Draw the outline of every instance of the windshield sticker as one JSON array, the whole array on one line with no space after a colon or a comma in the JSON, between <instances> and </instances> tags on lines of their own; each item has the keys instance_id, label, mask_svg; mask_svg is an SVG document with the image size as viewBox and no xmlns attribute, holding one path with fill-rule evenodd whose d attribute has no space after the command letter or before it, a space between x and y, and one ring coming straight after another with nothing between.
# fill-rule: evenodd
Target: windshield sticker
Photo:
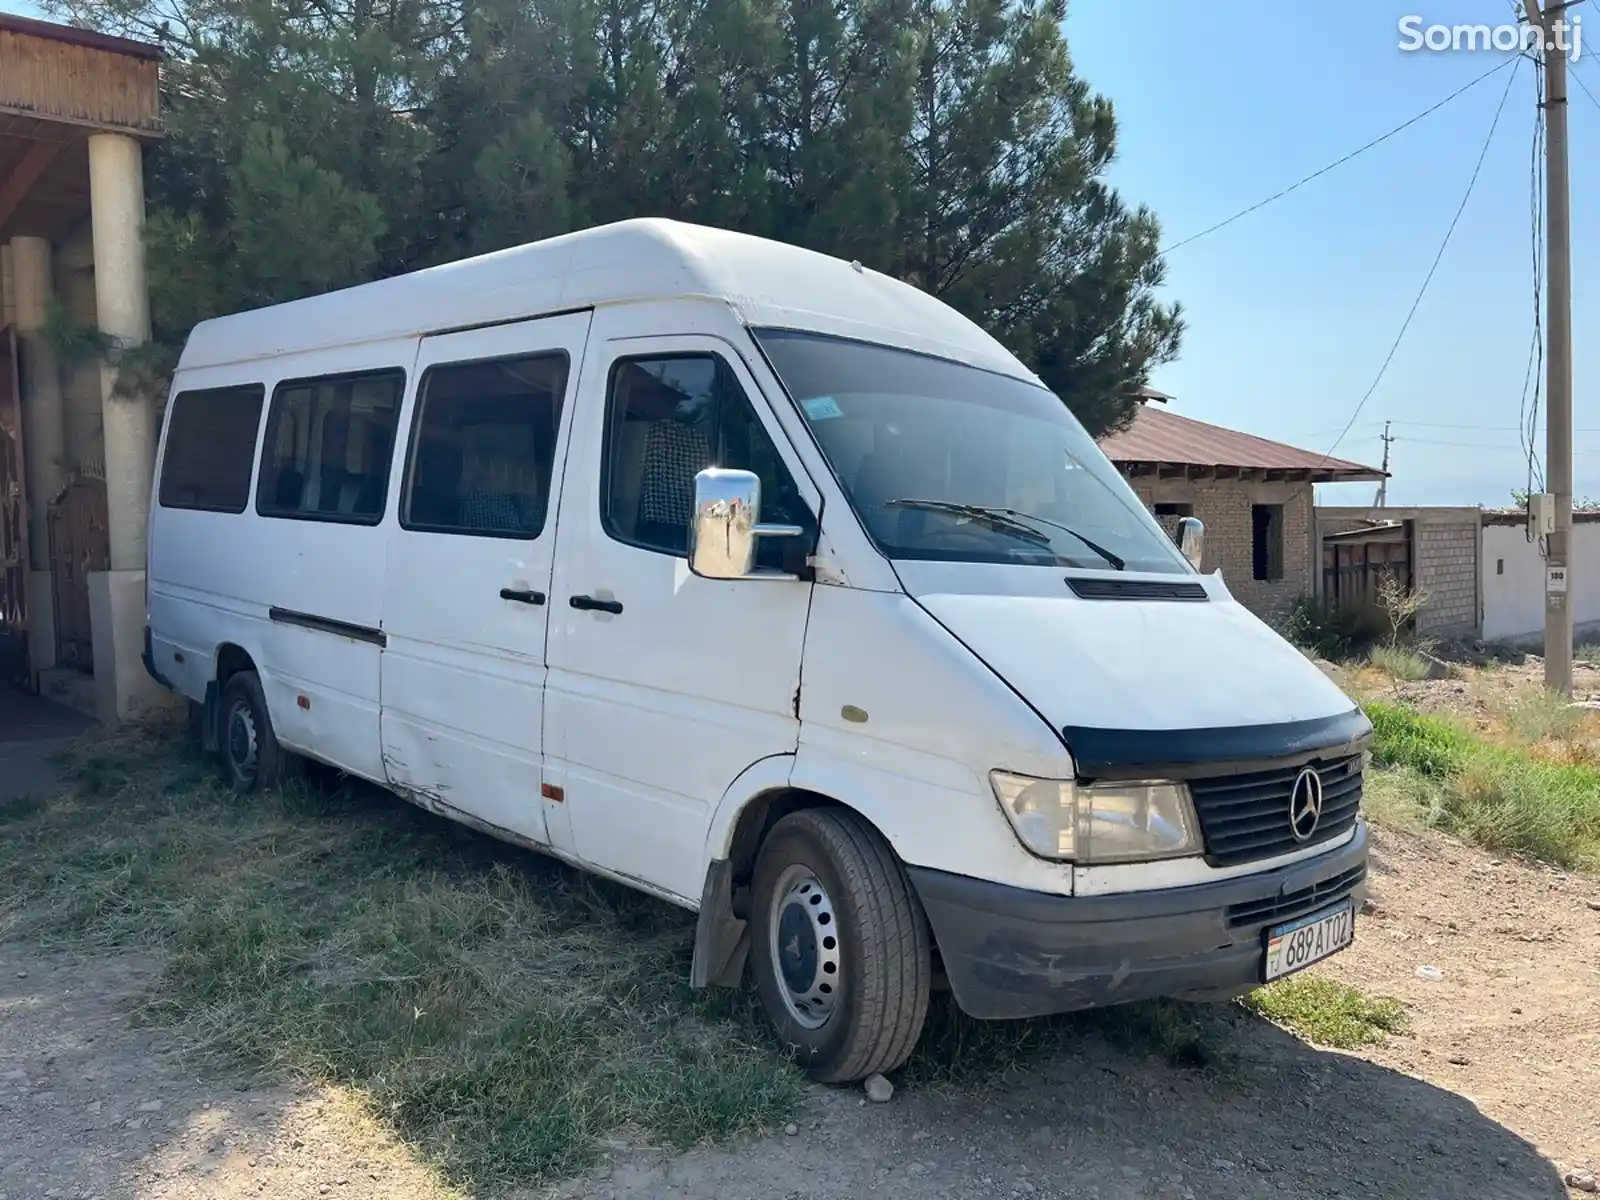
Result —
<instances>
[{"instance_id":1,"label":"windshield sticker","mask_svg":"<svg viewBox=\"0 0 1600 1200\"><path fill-rule=\"evenodd\" d=\"M833 397L824 395L805 399L802 403L808 419L816 421L842 417L843 413L836 401Z\"/></svg>"}]
</instances>

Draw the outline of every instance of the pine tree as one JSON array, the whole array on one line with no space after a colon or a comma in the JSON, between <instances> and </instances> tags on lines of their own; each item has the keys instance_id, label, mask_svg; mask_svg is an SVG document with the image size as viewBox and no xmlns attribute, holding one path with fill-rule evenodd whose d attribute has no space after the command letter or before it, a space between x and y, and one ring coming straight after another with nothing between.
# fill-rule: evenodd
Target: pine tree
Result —
<instances>
[{"instance_id":1,"label":"pine tree","mask_svg":"<svg viewBox=\"0 0 1600 1200\"><path fill-rule=\"evenodd\" d=\"M1178 352L1182 313L1157 299L1163 270L1154 215L1128 207L1104 179L1116 147L1113 108L1074 73L1062 30L1066 0L158 0L57 0L80 23L161 42L168 138L148 156L148 249L157 353L172 361L194 321L631 216L659 215L740 229L865 262L925 288L980 322L1028 362L1096 433L1129 416L1128 390Z\"/></svg>"}]
</instances>

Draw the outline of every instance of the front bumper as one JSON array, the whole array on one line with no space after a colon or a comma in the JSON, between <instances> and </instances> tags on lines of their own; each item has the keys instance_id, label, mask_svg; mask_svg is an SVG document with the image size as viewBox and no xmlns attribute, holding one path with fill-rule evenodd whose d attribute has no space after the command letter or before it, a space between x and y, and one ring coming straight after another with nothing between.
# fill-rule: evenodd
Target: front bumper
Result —
<instances>
[{"instance_id":1,"label":"front bumper","mask_svg":"<svg viewBox=\"0 0 1600 1200\"><path fill-rule=\"evenodd\" d=\"M1190 887L1095 897L1056 896L922 868L907 868L932 927L955 998L964 1012L979 1019L1008 1019L1044 1015L1156 997L1241 995L1260 983L1265 929L1364 893L1368 845L1366 823L1358 819L1352 839L1327 853L1273 870Z\"/></svg>"}]
</instances>

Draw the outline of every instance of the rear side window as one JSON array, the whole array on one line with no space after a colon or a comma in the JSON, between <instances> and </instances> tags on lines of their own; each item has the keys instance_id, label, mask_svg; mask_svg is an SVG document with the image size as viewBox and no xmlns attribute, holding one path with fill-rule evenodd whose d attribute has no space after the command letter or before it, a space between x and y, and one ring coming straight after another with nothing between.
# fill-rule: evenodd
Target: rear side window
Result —
<instances>
[{"instance_id":1,"label":"rear side window","mask_svg":"<svg viewBox=\"0 0 1600 1200\"><path fill-rule=\"evenodd\" d=\"M360 524L378 524L383 514L405 372L390 370L284 382L275 389L267 427L256 504L263 516Z\"/></svg>"},{"instance_id":2,"label":"rear side window","mask_svg":"<svg viewBox=\"0 0 1600 1200\"><path fill-rule=\"evenodd\" d=\"M241 514L247 508L259 421L265 393L261 384L183 391L173 399L167 421L168 431L157 500L162 507Z\"/></svg>"},{"instance_id":3,"label":"rear side window","mask_svg":"<svg viewBox=\"0 0 1600 1200\"><path fill-rule=\"evenodd\" d=\"M406 529L486 537L535 538L544 528L562 403L570 365L564 352L436 366L428 371L421 384L400 518Z\"/></svg>"}]
</instances>

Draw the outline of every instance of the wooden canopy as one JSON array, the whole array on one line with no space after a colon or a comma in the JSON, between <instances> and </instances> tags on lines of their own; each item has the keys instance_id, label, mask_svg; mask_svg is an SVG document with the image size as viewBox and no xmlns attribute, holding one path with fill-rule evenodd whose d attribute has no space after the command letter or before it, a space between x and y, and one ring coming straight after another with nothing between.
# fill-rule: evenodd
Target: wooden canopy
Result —
<instances>
[{"instance_id":1,"label":"wooden canopy","mask_svg":"<svg viewBox=\"0 0 1600 1200\"><path fill-rule=\"evenodd\" d=\"M161 136L158 78L160 52L158 47L0 12L0 243L16 236L38 236L56 240L87 213L89 205L88 136L96 132L118 132L145 139Z\"/></svg>"}]
</instances>

